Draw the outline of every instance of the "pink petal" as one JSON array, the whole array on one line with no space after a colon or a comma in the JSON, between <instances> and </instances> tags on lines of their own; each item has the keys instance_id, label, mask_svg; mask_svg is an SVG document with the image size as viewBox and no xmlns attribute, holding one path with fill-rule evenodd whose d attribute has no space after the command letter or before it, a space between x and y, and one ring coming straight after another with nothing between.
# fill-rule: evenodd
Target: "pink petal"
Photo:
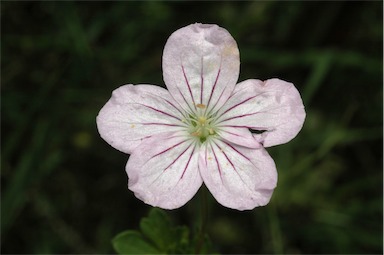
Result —
<instances>
[{"instance_id":1,"label":"pink petal","mask_svg":"<svg viewBox=\"0 0 384 255\"><path fill-rule=\"evenodd\" d=\"M219 108L227 99L233 90L238 78L239 72L239 53L237 45L232 36L224 29L215 25L201 24L197 23L182 28L174 32L168 40L165 46L163 56L163 74L165 83L171 94L185 110L192 110L196 109L196 105L203 105L207 106L209 111L213 108Z\"/></svg>"},{"instance_id":2,"label":"pink petal","mask_svg":"<svg viewBox=\"0 0 384 255\"><path fill-rule=\"evenodd\" d=\"M232 143L250 148L260 148L261 144L253 137L251 132L247 128L233 127L223 127L219 129L219 136L223 139Z\"/></svg>"},{"instance_id":3,"label":"pink petal","mask_svg":"<svg viewBox=\"0 0 384 255\"><path fill-rule=\"evenodd\" d=\"M247 80L238 84L225 106L219 112L220 117L218 126L245 127L255 130L266 131L259 134L254 134L254 137L266 147L272 146L285 143L294 138L302 128L306 116L303 103L299 93L293 84L277 79L271 79L264 82L257 80Z\"/></svg>"},{"instance_id":4,"label":"pink petal","mask_svg":"<svg viewBox=\"0 0 384 255\"><path fill-rule=\"evenodd\" d=\"M205 146L205 150L201 150L199 161L200 171L205 184L217 201L224 206L239 210L249 210L259 206L265 205L269 202L277 182L277 174L275 165L273 160L268 154L264 148L254 149L247 148L220 141L215 141Z\"/></svg>"},{"instance_id":5,"label":"pink petal","mask_svg":"<svg viewBox=\"0 0 384 255\"><path fill-rule=\"evenodd\" d=\"M193 141L185 139L186 134L179 132L177 133L172 133L156 135L144 141L135 149L128 162L126 168L129 180L128 187L134 192L136 197L148 204L166 209L174 209L182 206L192 198L202 184L202 179L199 172L198 165L198 156L196 144Z\"/></svg>"},{"instance_id":6,"label":"pink petal","mask_svg":"<svg viewBox=\"0 0 384 255\"><path fill-rule=\"evenodd\" d=\"M97 117L97 124L98 130L102 138L115 148L121 151L129 154L145 139L153 135L160 133L180 130L185 124L180 120L184 117L177 107L177 104L170 95L168 91L160 87L149 85L124 85L113 91L112 96L100 111Z\"/></svg>"}]
</instances>

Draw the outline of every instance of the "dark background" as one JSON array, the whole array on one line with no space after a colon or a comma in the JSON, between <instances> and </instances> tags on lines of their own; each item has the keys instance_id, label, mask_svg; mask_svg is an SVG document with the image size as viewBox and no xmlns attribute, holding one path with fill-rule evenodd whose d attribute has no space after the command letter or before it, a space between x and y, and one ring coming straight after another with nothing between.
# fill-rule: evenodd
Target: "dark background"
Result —
<instances>
[{"instance_id":1,"label":"dark background","mask_svg":"<svg viewBox=\"0 0 384 255\"><path fill-rule=\"evenodd\" d=\"M237 41L241 56L240 81L250 78L266 79L276 77L293 82L301 93L308 115L303 130L292 142L268 149L278 166L279 182L270 204L252 211L241 212L225 208L210 197L210 213L207 227L217 252L225 253L383 253L383 149L382 145L383 101L383 29L382 2L350 2L346 1L312 2L154 2L1 2L1 11L1 247L2 253L113 253L110 239L124 229L138 227L140 218L147 215L150 208L134 196L126 187L127 179L124 169L128 156L112 148L99 137L95 123L97 113L110 97L112 90L126 83L143 83L163 85L161 63L162 51L167 38L178 28L197 22L217 24L227 29ZM168 213L176 223L193 227L200 200L194 198L189 204Z\"/></svg>"}]
</instances>

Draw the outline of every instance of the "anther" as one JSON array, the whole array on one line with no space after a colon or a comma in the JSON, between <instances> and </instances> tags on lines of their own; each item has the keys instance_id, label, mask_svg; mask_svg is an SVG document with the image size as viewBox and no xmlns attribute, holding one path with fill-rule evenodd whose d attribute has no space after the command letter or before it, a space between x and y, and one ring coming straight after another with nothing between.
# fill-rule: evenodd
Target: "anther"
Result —
<instances>
[{"instance_id":1,"label":"anther","mask_svg":"<svg viewBox=\"0 0 384 255\"><path fill-rule=\"evenodd\" d=\"M196 108L197 107L201 109L205 109L206 107L206 105L202 104L196 104Z\"/></svg>"}]
</instances>

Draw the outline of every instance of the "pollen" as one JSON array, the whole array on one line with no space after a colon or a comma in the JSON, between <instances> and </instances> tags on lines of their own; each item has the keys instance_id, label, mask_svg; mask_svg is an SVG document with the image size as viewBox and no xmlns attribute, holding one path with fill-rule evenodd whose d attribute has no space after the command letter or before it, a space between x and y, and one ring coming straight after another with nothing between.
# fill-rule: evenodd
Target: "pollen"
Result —
<instances>
[{"instance_id":1,"label":"pollen","mask_svg":"<svg viewBox=\"0 0 384 255\"><path fill-rule=\"evenodd\" d=\"M132 128L135 128L135 125L133 124L132 123L130 127Z\"/></svg>"},{"instance_id":2,"label":"pollen","mask_svg":"<svg viewBox=\"0 0 384 255\"><path fill-rule=\"evenodd\" d=\"M199 119L198 120L200 125L203 126L205 125L207 121L206 117L199 117Z\"/></svg>"},{"instance_id":3,"label":"pollen","mask_svg":"<svg viewBox=\"0 0 384 255\"><path fill-rule=\"evenodd\" d=\"M201 133L199 132L194 132L190 134L193 136L200 137L201 135Z\"/></svg>"},{"instance_id":4,"label":"pollen","mask_svg":"<svg viewBox=\"0 0 384 255\"><path fill-rule=\"evenodd\" d=\"M201 109L205 109L206 107L206 105L202 104L196 104L196 108L197 107Z\"/></svg>"}]
</instances>

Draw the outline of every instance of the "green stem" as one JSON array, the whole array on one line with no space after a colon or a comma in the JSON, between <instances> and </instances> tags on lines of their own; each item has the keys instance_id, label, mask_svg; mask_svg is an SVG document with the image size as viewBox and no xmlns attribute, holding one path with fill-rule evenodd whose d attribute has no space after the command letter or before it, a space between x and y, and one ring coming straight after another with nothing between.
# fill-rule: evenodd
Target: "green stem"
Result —
<instances>
[{"instance_id":1,"label":"green stem","mask_svg":"<svg viewBox=\"0 0 384 255\"><path fill-rule=\"evenodd\" d=\"M205 187L202 187L200 194L200 226L198 236L198 240L196 244L195 253L199 255L203 246L205 237L206 229L206 224L208 215L207 196L207 192Z\"/></svg>"}]
</instances>

